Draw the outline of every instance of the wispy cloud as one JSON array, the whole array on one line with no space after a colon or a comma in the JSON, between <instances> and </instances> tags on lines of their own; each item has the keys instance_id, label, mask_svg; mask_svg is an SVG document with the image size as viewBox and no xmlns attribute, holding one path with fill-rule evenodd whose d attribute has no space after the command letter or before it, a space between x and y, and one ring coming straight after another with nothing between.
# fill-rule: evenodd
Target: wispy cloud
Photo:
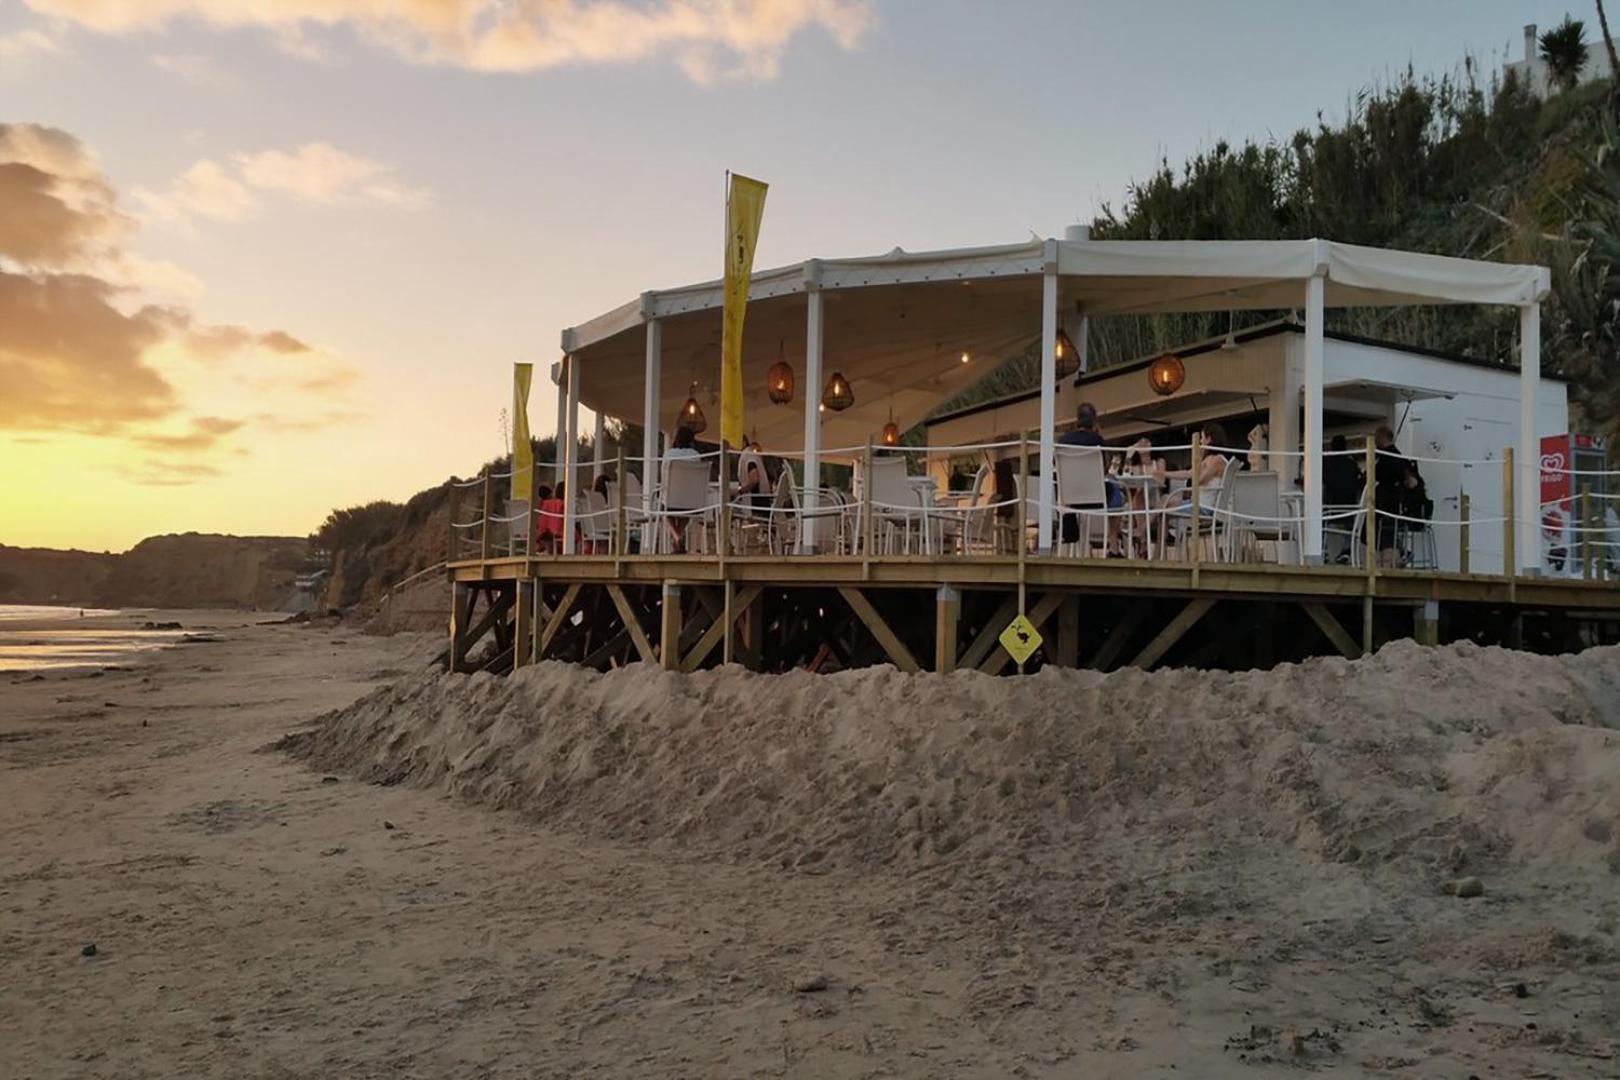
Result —
<instances>
[{"instance_id":1,"label":"wispy cloud","mask_svg":"<svg viewBox=\"0 0 1620 1080\"><path fill-rule=\"evenodd\" d=\"M151 63L156 67L195 87L219 87L228 85L232 78L206 54L185 53L181 54L155 54L150 57Z\"/></svg>"},{"instance_id":2,"label":"wispy cloud","mask_svg":"<svg viewBox=\"0 0 1620 1080\"><path fill-rule=\"evenodd\" d=\"M314 141L290 151L272 150L235 154L226 165L207 159L196 162L162 191L139 188L133 193L149 218L182 222L198 217L223 222L241 221L254 215L263 207L263 195L273 194L307 204L326 205L369 203L403 209L418 209L431 204L431 192L398 182L391 166L343 151L327 143Z\"/></svg>"},{"instance_id":3,"label":"wispy cloud","mask_svg":"<svg viewBox=\"0 0 1620 1080\"><path fill-rule=\"evenodd\" d=\"M370 41L414 62L452 64L484 71L529 71L573 64L629 63L668 54L692 77L704 79L727 75L774 78L787 43L806 29L820 28L846 49L855 48L874 21L867 0L453 0L277 0L273 3L238 0L25 0L35 10L72 20L101 33L119 33L159 27L188 16L222 27L261 27L305 50L319 49L310 32L348 24Z\"/></svg>"},{"instance_id":4,"label":"wispy cloud","mask_svg":"<svg viewBox=\"0 0 1620 1080\"><path fill-rule=\"evenodd\" d=\"M379 162L346 153L322 141L304 145L291 152L273 150L236 155L235 162L242 178L255 188L282 193L302 201L329 205L349 201L369 201L404 207L421 207L431 200L426 190L409 188L392 179L392 168Z\"/></svg>"},{"instance_id":5,"label":"wispy cloud","mask_svg":"<svg viewBox=\"0 0 1620 1080\"><path fill-rule=\"evenodd\" d=\"M65 51L59 39L40 29L27 27L5 34L0 34L0 61L20 62L40 57L59 54Z\"/></svg>"}]
</instances>

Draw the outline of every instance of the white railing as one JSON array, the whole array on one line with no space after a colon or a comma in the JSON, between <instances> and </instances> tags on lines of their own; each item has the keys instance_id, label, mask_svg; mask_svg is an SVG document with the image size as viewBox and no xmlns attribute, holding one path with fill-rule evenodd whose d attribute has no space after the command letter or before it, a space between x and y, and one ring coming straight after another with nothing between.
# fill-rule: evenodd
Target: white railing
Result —
<instances>
[{"instance_id":1,"label":"white railing","mask_svg":"<svg viewBox=\"0 0 1620 1080\"><path fill-rule=\"evenodd\" d=\"M510 499L511 470L450 483L449 559L579 555L689 555L719 558L756 554L963 557L1032 553L1042 510L1033 439L956 446L863 446L822 449L820 456L834 478L803 488L801 452L756 455L770 482L746 493L740 490L737 452L711 449L686 456L709 464L708 497L697 505L666 506L659 476L648 501L616 482L619 476L646 481L622 454L609 463L577 462L560 496L553 481L563 467L544 462L518 472L527 500ZM1149 446L1103 446L1106 505L1062 506L1052 477L1054 557L1189 561L1301 563L1307 517L1298 475L1302 451L1184 444ZM1514 454L1472 459L1415 456L1361 447L1322 455L1356 460L1355 501L1323 505L1320 514L1324 559L1368 572L1402 569L1496 572L1515 563ZM1620 489L1620 470L1548 470L1579 478L1580 492L1540 504L1544 572L1586 578L1620 578ZM1375 484L1381 461L1412 463L1416 478L1454 466L1467 478L1500 468L1503 475L1439 492L1389 478ZM965 457L979 463L967 490L953 489L951 464ZM897 458L906 462L903 472L881 462ZM1470 485L1488 502L1477 506Z\"/></svg>"}]
</instances>

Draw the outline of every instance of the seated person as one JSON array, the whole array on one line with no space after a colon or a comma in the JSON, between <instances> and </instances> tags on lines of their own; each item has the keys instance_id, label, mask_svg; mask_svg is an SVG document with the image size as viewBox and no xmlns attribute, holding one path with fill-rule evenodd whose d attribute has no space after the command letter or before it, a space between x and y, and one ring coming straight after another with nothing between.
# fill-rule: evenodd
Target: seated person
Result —
<instances>
[{"instance_id":1,"label":"seated person","mask_svg":"<svg viewBox=\"0 0 1620 1080\"><path fill-rule=\"evenodd\" d=\"M1342 434L1333 436L1330 446L1332 452L1323 458L1323 503L1326 508L1359 507L1364 499L1364 477L1354 455L1347 453L1348 447L1346 437ZM1349 563L1351 556L1350 549L1354 522L1359 519L1353 516L1335 517L1325 522L1324 531L1332 549L1326 553L1338 563Z\"/></svg>"},{"instance_id":2,"label":"seated person","mask_svg":"<svg viewBox=\"0 0 1620 1080\"><path fill-rule=\"evenodd\" d=\"M1202 450L1197 480L1201 493L1200 502L1206 502L1203 493L1217 491L1224 476L1229 460L1221 451L1209 448L1225 446L1225 435L1223 427L1217 422L1212 421L1203 425L1201 429L1193 435L1193 443ZM1166 505L1175 509L1176 513L1187 514L1191 511L1186 505L1191 499L1191 485L1169 497ZM1165 479L1181 479L1191 481L1194 473L1190 467L1183 470L1168 470L1161 473Z\"/></svg>"},{"instance_id":3,"label":"seated person","mask_svg":"<svg viewBox=\"0 0 1620 1080\"><path fill-rule=\"evenodd\" d=\"M546 552L556 552L560 548L564 525L564 505L563 497L564 485L560 483L554 493L552 488L542 484L537 491L538 500L537 529L537 549Z\"/></svg>"},{"instance_id":4,"label":"seated person","mask_svg":"<svg viewBox=\"0 0 1620 1080\"><path fill-rule=\"evenodd\" d=\"M737 501L752 506L756 513L769 510L772 501L773 485L763 458L761 445L756 441L746 441L737 459Z\"/></svg>"},{"instance_id":5,"label":"seated person","mask_svg":"<svg viewBox=\"0 0 1620 1080\"><path fill-rule=\"evenodd\" d=\"M676 431L669 448L665 453L663 459L662 487L667 490L669 479L669 466L672 461L698 459L701 455L697 448L695 434L689 426L681 425ZM678 554L684 553L686 519L679 517L667 518L672 538L671 553Z\"/></svg>"}]
</instances>

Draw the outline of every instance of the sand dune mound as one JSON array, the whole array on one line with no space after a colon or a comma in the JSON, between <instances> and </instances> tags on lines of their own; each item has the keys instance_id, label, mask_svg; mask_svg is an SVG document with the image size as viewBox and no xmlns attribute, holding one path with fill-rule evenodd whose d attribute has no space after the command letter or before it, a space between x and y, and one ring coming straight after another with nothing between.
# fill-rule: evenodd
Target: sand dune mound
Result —
<instances>
[{"instance_id":1,"label":"sand dune mound","mask_svg":"<svg viewBox=\"0 0 1620 1080\"><path fill-rule=\"evenodd\" d=\"M1465 645L1428 650L1401 642L1366 661L1316 660L1267 672L1090 673L1050 669L1018 681L971 674L904 676L886 667L828 676L755 676L733 668L683 677L641 665L607 674L551 663L505 678L424 674L403 678L288 740L289 749L322 768L352 771L375 781L435 787L491 807L517 809L544 821L628 840L675 842L740 858L796 866L974 867L1009 858L1068 873L1105 853L1128 864L1210 863L1238 851L1288 852L1288 862L1373 872L1392 866L1424 880L1482 868L1538 870L1591 885L1620 871L1620 648L1552 658Z\"/></svg>"}]
</instances>

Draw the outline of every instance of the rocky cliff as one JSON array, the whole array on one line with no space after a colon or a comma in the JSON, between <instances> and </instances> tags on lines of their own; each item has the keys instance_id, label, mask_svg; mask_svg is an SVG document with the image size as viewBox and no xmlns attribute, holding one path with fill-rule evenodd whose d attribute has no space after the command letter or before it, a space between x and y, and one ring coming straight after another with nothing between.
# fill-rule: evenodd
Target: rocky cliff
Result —
<instances>
[{"instance_id":1,"label":"rocky cliff","mask_svg":"<svg viewBox=\"0 0 1620 1080\"><path fill-rule=\"evenodd\" d=\"M0 603L43 603L111 607L238 607L283 611L298 605L297 577L310 568L311 552L307 539L280 537L242 537L191 533L148 538L123 554L8 547L0 544Z\"/></svg>"}]
</instances>

